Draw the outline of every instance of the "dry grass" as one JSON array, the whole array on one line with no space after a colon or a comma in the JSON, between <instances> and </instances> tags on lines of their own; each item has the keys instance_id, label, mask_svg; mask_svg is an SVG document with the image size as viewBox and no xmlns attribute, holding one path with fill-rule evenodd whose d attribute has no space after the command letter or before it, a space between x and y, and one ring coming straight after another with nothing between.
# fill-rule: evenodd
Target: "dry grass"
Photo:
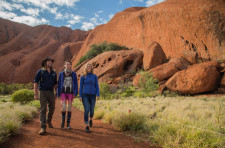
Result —
<instances>
[{"instance_id":1,"label":"dry grass","mask_svg":"<svg viewBox=\"0 0 225 148\"><path fill-rule=\"evenodd\" d=\"M22 126L22 122L33 117L34 114L37 113L37 108L29 105L23 105L12 103L7 101L9 99L4 99L7 100L0 103L0 143L4 142L9 136L15 134L18 129ZM0 98L1 100L2 98L2 97Z\"/></svg>"},{"instance_id":2,"label":"dry grass","mask_svg":"<svg viewBox=\"0 0 225 148\"><path fill-rule=\"evenodd\" d=\"M149 139L145 139L151 142L164 147L220 147L225 145L225 97L215 98L217 97L211 98L183 97L167 97L145 98L134 98L130 97L125 99L105 100L101 100L97 101L95 111L95 119L101 119L106 122L113 125L117 128L124 129L124 125L126 130L133 126L133 122L127 122L130 124L122 125L125 116L127 120L133 119L129 115L133 113L134 114L141 117L146 118L146 122L141 126L140 130L146 135L146 132L149 136ZM81 102L76 102L73 104L81 109L82 104ZM122 116L121 120L117 119L121 114Z\"/></svg>"}]
</instances>

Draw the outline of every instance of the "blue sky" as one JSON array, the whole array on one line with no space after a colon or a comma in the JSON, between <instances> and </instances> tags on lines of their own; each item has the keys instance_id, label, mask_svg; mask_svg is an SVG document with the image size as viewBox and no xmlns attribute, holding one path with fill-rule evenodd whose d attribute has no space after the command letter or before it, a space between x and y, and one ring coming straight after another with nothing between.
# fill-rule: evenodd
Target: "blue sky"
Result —
<instances>
[{"instance_id":1,"label":"blue sky","mask_svg":"<svg viewBox=\"0 0 225 148\"><path fill-rule=\"evenodd\" d=\"M46 24L58 27L65 26L69 27L74 30L75 29L87 30L92 29L97 26L101 24L105 24L117 13L127 8L132 7L149 7L165 0L0 0L0 17L6 19L17 22L26 24L30 26L36 26L42 24Z\"/></svg>"}]
</instances>

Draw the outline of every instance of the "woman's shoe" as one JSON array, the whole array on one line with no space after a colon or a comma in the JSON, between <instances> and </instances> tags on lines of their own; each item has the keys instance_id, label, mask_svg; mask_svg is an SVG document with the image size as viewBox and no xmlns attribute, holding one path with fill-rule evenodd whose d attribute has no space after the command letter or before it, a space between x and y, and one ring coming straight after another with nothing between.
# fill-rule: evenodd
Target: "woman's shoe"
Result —
<instances>
[{"instance_id":1,"label":"woman's shoe","mask_svg":"<svg viewBox=\"0 0 225 148\"><path fill-rule=\"evenodd\" d=\"M90 133L89 126L86 126L85 131L88 133Z\"/></svg>"}]
</instances>

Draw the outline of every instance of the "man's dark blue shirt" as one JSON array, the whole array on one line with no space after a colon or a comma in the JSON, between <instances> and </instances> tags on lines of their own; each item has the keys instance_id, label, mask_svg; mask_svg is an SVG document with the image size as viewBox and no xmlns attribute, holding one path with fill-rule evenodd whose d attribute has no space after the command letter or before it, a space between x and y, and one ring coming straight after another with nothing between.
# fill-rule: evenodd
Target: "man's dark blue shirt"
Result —
<instances>
[{"instance_id":1,"label":"man's dark blue shirt","mask_svg":"<svg viewBox=\"0 0 225 148\"><path fill-rule=\"evenodd\" d=\"M39 85L39 90L44 91L53 91L54 84L55 86L57 83L57 75L55 71L51 71L50 73L46 70L40 69L37 73L34 80L34 83L38 83Z\"/></svg>"}]
</instances>

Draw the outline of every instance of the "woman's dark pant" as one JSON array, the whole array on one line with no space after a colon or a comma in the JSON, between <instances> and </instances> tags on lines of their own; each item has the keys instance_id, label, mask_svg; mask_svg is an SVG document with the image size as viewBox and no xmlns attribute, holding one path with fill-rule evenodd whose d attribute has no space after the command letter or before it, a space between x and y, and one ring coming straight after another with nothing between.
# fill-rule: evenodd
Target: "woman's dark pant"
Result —
<instances>
[{"instance_id":1,"label":"woman's dark pant","mask_svg":"<svg viewBox=\"0 0 225 148\"><path fill-rule=\"evenodd\" d=\"M84 108L84 118L85 124L88 124L88 117L90 111L90 117L92 118L94 115L94 109L96 101L96 95L83 94L82 96L82 100Z\"/></svg>"}]
</instances>

